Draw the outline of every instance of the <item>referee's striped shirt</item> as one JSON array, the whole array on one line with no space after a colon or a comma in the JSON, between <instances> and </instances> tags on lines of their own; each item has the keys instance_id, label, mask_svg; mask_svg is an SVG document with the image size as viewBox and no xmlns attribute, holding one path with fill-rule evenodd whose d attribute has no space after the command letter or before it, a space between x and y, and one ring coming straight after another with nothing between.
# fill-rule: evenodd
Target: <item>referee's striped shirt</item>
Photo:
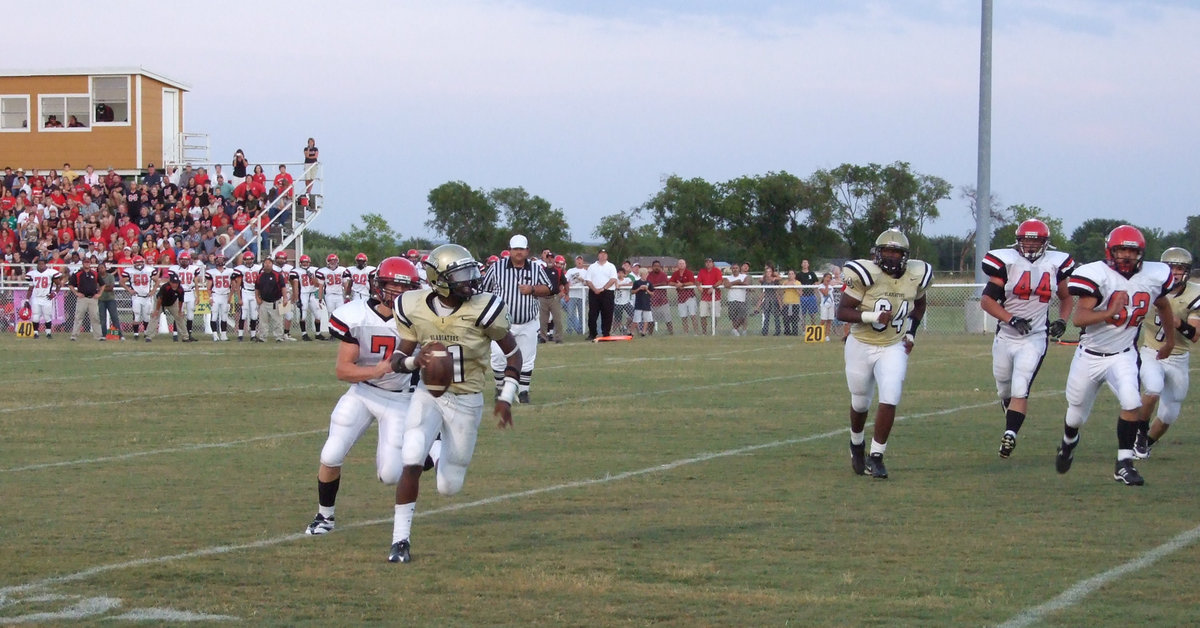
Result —
<instances>
[{"instance_id":1,"label":"referee's striped shirt","mask_svg":"<svg viewBox=\"0 0 1200 628\"><path fill-rule=\"evenodd\" d=\"M511 265L509 257L504 257L490 266L483 280L483 289L500 297L506 305L511 324L522 324L538 318L540 307L538 298L531 294L526 295L519 292L518 285L542 285L551 286L544 262L532 258L526 259L524 267L518 268Z\"/></svg>"}]
</instances>

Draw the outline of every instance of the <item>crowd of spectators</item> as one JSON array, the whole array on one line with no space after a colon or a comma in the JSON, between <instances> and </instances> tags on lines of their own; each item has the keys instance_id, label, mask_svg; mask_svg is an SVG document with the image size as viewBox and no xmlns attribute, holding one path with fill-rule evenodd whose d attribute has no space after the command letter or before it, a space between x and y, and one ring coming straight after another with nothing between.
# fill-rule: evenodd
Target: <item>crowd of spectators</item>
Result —
<instances>
[{"instance_id":1,"label":"crowd of spectators","mask_svg":"<svg viewBox=\"0 0 1200 628\"><path fill-rule=\"evenodd\" d=\"M257 253L273 234L266 227L277 214L284 213L276 224L287 224L294 206L307 206L309 198L293 192L294 179L283 164L270 180L260 164L248 173L235 157L232 173L225 173L222 166L193 168L191 163L162 172L151 162L139 177L123 177L110 166L103 174L90 165L78 172L65 162L61 170L37 171L5 166L0 193L0 248L7 278L23 273L22 267L44 258L52 265L64 266L73 259L92 257L98 261L127 264L134 255L142 255L150 265L170 265L185 250L202 263L222 248L245 244Z\"/></svg>"}]
</instances>

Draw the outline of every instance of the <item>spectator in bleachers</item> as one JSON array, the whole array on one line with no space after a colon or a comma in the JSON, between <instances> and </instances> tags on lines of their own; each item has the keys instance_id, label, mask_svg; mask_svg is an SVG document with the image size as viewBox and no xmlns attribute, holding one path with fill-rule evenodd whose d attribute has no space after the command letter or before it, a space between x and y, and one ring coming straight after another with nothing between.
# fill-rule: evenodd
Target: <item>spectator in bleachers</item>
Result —
<instances>
[{"instance_id":1,"label":"spectator in bleachers","mask_svg":"<svg viewBox=\"0 0 1200 628\"><path fill-rule=\"evenodd\" d=\"M232 164L233 171L232 172L231 182L236 186L241 184L247 176L249 167L249 163L240 147L234 154Z\"/></svg>"},{"instance_id":2,"label":"spectator in bleachers","mask_svg":"<svg viewBox=\"0 0 1200 628\"><path fill-rule=\"evenodd\" d=\"M306 180L306 194L311 194L313 180L319 176L318 171L319 150L315 143L315 139L310 137L307 141L306 145L303 150L305 169L304 175Z\"/></svg>"},{"instance_id":3,"label":"spectator in bleachers","mask_svg":"<svg viewBox=\"0 0 1200 628\"><path fill-rule=\"evenodd\" d=\"M253 173L250 178L257 184L265 190L267 183L267 177L261 164L256 164L253 169Z\"/></svg>"}]
</instances>

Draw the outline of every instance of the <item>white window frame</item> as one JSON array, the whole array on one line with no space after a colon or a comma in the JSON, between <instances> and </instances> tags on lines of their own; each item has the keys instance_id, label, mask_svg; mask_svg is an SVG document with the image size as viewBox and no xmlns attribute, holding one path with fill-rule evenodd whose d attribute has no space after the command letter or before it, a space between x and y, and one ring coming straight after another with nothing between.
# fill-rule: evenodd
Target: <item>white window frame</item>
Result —
<instances>
[{"instance_id":1,"label":"white window frame","mask_svg":"<svg viewBox=\"0 0 1200 628\"><path fill-rule=\"evenodd\" d=\"M23 99L25 103L25 109L26 123L24 127L16 127L0 128L0 132L11 133L26 133L30 132L31 126L29 123L31 119L30 112L31 114L30 98L30 94L0 94L0 100L19 99ZM2 106L0 106L0 111L2 111Z\"/></svg>"},{"instance_id":2,"label":"white window frame","mask_svg":"<svg viewBox=\"0 0 1200 628\"><path fill-rule=\"evenodd\" d=\"M68 98L82 99L87 100L89 109L91 108L90 94L79 94L38 94L38 110L37 123L39 132L57 133L58 132L87 132L91 129L90 125L78 128L72 128L66 125L70 114L67 108L66 102ZM62 100L63 106L62 118L60 121L64 126L60 128L45 127L45 119L48 113L43 112L43 100L49 98L57 98ZM90 122L90 112L84 115L88 115Z\"/></svg>"},{"instance_id":3,"label":"white window frame","mask_svg":"<svg viewBox=\"0 0 1200 628\"><path fill-rule=\"evenodd\" d=\"M98 75L94 76L89 76L88 87L88 95L90 102L90 109L89 116L92 126L101 126L105 127L120 126L131 126L133 115L133 106L131 80L130 75ZM98 78L115 79L125 79L126 119L123 121L101 122L95 121L95 111L96 101L94 97L95 91L94 81Z\"/></svg>"}]
</instances>

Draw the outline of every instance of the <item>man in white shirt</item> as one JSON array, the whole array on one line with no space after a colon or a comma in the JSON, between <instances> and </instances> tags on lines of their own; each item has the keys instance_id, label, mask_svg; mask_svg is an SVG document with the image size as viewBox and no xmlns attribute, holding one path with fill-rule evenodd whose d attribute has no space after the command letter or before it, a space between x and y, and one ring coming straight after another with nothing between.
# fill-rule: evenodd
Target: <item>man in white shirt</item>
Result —
<instances>
[{"instance_id":1,"label":"man in white shirt","mask_svg":"<svg viewBox=\"0 0 1200 628\"><path fill-rule=\"evenodd\" d=\"M577 334L582 333L583 303L587 294L587 290L584 280L587 268L582 256L575 256L575 267L566 271L565 277L568 287L568 294L569 298L566 315L570 331ZM560 334L556 326L556 335ZM562 330L564 336L566 330Z\"/></svg>"},{"instance_id":2,"label":"man in white shirt","mask_svg":"<svg viewBox=\"0 0 1200 628\"><path fill-rule=\"evenodd\" d=\"M745 287L749 282L748 272L750 267L748 262L744 262L740 267L735 264L730 266L730 276L726 278L725 285L730 288L728 292L728 304L733 336L746 335L746 301L747 291Z\"/></svg>"},{"instance_id":3,"label":"man in white shirt","mask_svg":"<svg viewBox=\"0 0 1200 628\"><path fill-rule=\"evenodd\" d=\"M588 289L588 340L595 341L598 336L610 336L614 309L615 289L618 280L616 267L608 261L608 255L606 249L600 249L597 261L589 266L583 278Z\"/></svg>"}]
</instances>

